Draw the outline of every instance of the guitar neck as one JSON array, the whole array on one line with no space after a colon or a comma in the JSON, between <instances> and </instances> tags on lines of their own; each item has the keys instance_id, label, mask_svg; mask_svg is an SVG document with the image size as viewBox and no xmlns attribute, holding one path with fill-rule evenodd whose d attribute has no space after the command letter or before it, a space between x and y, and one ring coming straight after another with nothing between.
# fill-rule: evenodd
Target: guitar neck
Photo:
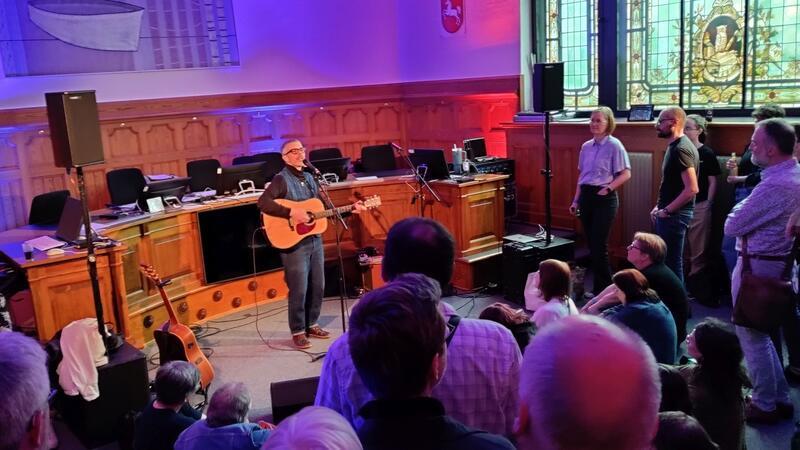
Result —
<instances>
[{"instance_id":1,"label":"guitar neck","mask_svg":"<svg viewBox=\"0 0 800 450\"><path fill-rule=\"evenodd\" d=\"M355 207L352 205L344 206L332 209L329 209L313 213L315 219L326 218L331 217L335 215L338 215L352 211Z\"/></svg>"},{"instance_id":2,"label":"guitar neck","mask_svg":"<svg viewBox=\"0 0 800 450\"><path fill-rule=\"evenodd\" d=\"M163 287L159 282L156 285L158 289L164 303L169 316L170 325L177 325L179 322L172 305Z\"/></svg>"}]
</instances>

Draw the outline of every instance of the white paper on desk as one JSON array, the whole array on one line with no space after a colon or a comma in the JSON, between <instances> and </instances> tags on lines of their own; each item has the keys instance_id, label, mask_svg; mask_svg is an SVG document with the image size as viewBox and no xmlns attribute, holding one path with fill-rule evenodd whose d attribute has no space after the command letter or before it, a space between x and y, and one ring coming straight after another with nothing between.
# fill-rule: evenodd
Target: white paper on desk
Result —
<instances>
[{"instance_id":1,"label":"white paper on desk","mask_svg":"<svg viewBox=\"0 0 800 450\"><path fill-rule=\"evenodd\" d=\"M41 236L27 241L25 242L29 244L35 249L43 252L51 249L61 247L67 244L62 241L53 238L49 236Z\"/></svg>"}]
</instances>

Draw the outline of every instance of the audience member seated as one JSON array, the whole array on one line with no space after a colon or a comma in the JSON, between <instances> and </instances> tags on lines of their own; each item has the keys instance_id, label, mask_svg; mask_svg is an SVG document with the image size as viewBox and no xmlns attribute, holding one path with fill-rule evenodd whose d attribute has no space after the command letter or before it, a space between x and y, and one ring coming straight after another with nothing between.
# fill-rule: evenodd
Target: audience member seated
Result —
<instances>
[{"instance_id":1,"label":"audience member seated","mask_svg":"<svg viewBox=\"0 0 800 450\"><path fill-rule=\"evenodd\" d=\"M0 390L2 397L0 404L0 449L50 449L59 446L51 423L48 399L50 387L46 363L47 358L45 352L35 340L17 332L0 332Z\"/></svg>"},{"instance_id":2,"label":"audience member seated","mask_svg":"<svg viewBox=\"0 0 800 450\"><path fill-rule=\"evenodd\" d=\"M439 306L452 331L452 340L448 343L447 362L448 369L443 378L433 390L432 396L441 402L452 417L467 426L498 434L511 435L518 405L517 388L521 355L518 345L510 331L498 323L476 319L461 319L450 306L443 302ZM441 224L429 219L415 217L402 220L391 227L388 233L382 262L383 278L388 282L405 273L421 273L438 281L441 287L449 285L454 263L454 244L452 236ZM332 344L323 363L315 404L328 407L340 413L358 429L363 420L357 414L360 408L372 398L353 365L348 344L348 334L346 333Z\"/></svg>"},{"instance_id":3,"label":"audience member seated","mask_svg":"<svg viewBox=\"0 0 800 450\"><path fill-rule=\"evenodd\" d=\"M634 234L633 242L627 247L627 259L645 276L651 289L655 291L670 311L676 324L677 340L678 345L684 341L686 334L686 324L689 314L689 306L685 287L677 277L664 263L666 252L666 245L662 238L655 234L640 232ZM617 291L612 284L605 290L582 308L582 312L597 314L606 308L619 303L620 299L615 295Z\"/></svg>"},{"instance_id":4,"label":"audience member seated","mask_svg":"<svg viewBox=\"0 0 800 450\"><path fill-rule=\"evenodd\" d=\"M736 334L724 323L716 319L707 319L698 325L687 337L687 352L697 360L697 364L679 366L678 370L688 383L693 409L693 414L722 450L740 450L745 448L744 430L745 416L745 405L742 388L750 383L742 366L743 352ZM790 419L793 415L793 406L789 404L778 404L778 408Z\"/></svg>"},{"instance_id":5,"label":"audience member seated","mask_svg":"<svg viewBox=\"0 0 800 450\"><path fill-rule=\"evenodd\" d=\"M529 318L523 309L515 309L503 303L496 302L486 307L479 315L479 319L492 321L500 324L509 329L516 340L521 352L524 352L525 347L528 345L533 334L533 325Z\"/></svg>"},{"instance_id":6,"label":"audience member seated","mask_svg":"<svg viewBox=\"0 0 800 450\"><path fill-rule=\"evenodd\" d=\"M553 323L536 335L526 350L522 366L519 390L520 394L520 408L517 433L518 448L522 450L562 450L593 449L638 450L649 449L657 430L660 389L657 366L652 353L640 337L599 317L584 315L568 317Z\"/></svg>"},{"instance_id":7,"label":"audience member seated","mask_svg":"<svg viewBox=\"0 0 800 450\"><path fill-rule=\"evenodd\" d=\"M664 364L659 364L659 372L661 384L661 404L659 410L660 412L673 411L679 411L692 415L692 405L689 392L688 384L676 367Z\"/></svg>"},{"instance_id":8,"label":"audience member seated","mask_svg":"<svg viewBox=\"0 0 800 450\"><path fill-rule=\"evenodd\" d=\"M655 450L717 450L720 448L714 443L709 435L699 422L693 417L682 412L676 411L659 413L659 428L653 443Z\"/></svg>"},{"instance_id":9,"label":"audience member seated","mask_svg":"<svg viewBox=\"0 0 800 450\"><path fill-rule=\"evenodd\" d=\"M185 361L171 361L159 367L155 379L153 387L155 398L141 413L135 420L134 450L172 450L179 435L186 429L201 418L201 413L188 405L186 401L188 395L197 390L200 378L199 373L195 366Z\"/></svg>"},{"instance_id":10,"label":"audience member seated","mask_svg":"<svg viewBox=\"0 0 800 450\"><path fill-rule=\"evenodd\" d=\"M272 426L265 423L264 429L258 424L248 422L248 415L251 404L250 392L242 382L224 384L215 391L210 401L207 412L207 418L194 423L181 434L175 444L175 450L202 450L206 449L233 450L258 450L269 436Z\"/></svg>"},{"instance_id":11,"label":"audience member seated","mask_svg":"<svg viewBox=\"0 0 800 450\"><path fill-rule=\"evenodd\" d=\"M650 347L659 363L668 364L674 364L676 357L676 329L674 320L668 309L653 290L649 288L647 280L642 273L635 269L626 269L616 273L613 277L613 283L618 291L616 295L621 300L622 304L603 312L603 316L614 322L624 325L640 335Z\"/></svg>"},{"instance_id":12,"label":"audience member seated","mask_svg":"<svg viewBox=\"0 0 800 450\"><path fill-rule=\"evenodd\" d=\"M470 428L446 415L446 410L442 403L431 396L434 386L443 378L447 364L446 338L450 331L438 307L441 291L436 281L420 274L405 274L386 285L366 294L351 311L348 341L353 361L359 375L375 399L365 404L358 412L364 420L357 432L365 449L385 450L426 449L434 450L513 449L513 445L503 437Z\"/></svg>"},{"instance_id":13,"label":"audience member seated","mask_svg":"<svg viewBox=\"0 0 800 450\"><path fill-rule=\"evenodd\" d=\"M578 310L570 297L571 283L571 275L569 266L564 262L553 259L548 259L539 264L539 283L538 287L546 303L535 311L532 318L537 330L552 322L570 315L578 314Z\"/></svg>"},{"instance_id":14,"label":"audience member seated","mask_svg":"<svg viewBox=\"0 0 800 450\"><path fill-rule=\"evenodd\" d=\"M309 406L282 421L272 433L264 444L261 450L362 450L363 448L355 432L349 423L340 415L331 409L317 406Z\"/></svg>"}]
</instances>

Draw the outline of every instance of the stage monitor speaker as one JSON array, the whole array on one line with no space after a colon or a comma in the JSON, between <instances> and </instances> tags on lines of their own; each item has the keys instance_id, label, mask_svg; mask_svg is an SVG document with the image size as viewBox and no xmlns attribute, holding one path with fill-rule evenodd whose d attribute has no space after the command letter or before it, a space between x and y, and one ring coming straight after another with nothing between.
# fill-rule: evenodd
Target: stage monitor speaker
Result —
<instances>
[{"instance_id":1,"label":"stage monitor speaker","mask_svg":"<svg viewBox=\"0 0 800 450\"><path fill-rule=\"evenodd\" d=\"M56 405L64 420L73 432L87 448L95 448L132 435L132 418L147 406L149 399L149 384L146 355L128 343L124 343L118 350L110 355L108 364L98 367L98 387L100 395L96 400L86 401L80 396L67 396L60 389Z\"/></svg>"},{"instance_id":2,"label":"stage monitor speaker","mask_svg":"<svg viewBox=\"0 0 800 450\"><path fill-rule=\"evenodd\" d=\"M535 112L561 111L564 107L564 69L563 62L557 62L555 63L538 63L534 64L533 77L533 108Z\"/></svg>"},{"instance_id":3,"label":"stage monitor speaker","mask_svg":"<svg viewBox=\"0 0 800 450\"><path fill-rule=\"evenodd\" d=\"M272 409L273 423L278 424L284 419L298 412L305 407L313 405L319 382L319 376L270 383L270 390Z\"/></svg>"},{"instance_id":4,"label":"stage monitor speaker","mask_svg":"<svg viewBox=\"0 0 800 450\"><path fill-rule=\"evenodd\" d=\"M524 305L524 290L529 273L537 271L540 263L547 259L556 259L567 262L574 260L574 242L557 236L553 236L549 246L542 240L527 243L513 242L505 242L503 246L502 263L503 274L502 285L505 299Z\"/></svg>"},{"instance_id":5,"label":"stage monitor speaker","mask_svg":"<svg viewBox=\"0 0 800 450\"><path fill-rule=\"evenodd\" d=\"M104 159L96 100L94 91L75 91L71 92L45 93L48 119L55 163L57 167L71 168L103 163Z\"/></svg>"}]
</instances>

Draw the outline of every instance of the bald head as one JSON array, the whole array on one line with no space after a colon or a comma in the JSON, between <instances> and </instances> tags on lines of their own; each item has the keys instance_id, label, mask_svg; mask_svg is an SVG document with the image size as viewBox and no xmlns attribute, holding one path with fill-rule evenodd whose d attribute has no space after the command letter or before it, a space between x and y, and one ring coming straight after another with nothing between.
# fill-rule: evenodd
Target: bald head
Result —
<instances>
[{"instance_id":1,"label":"bald head","mask_svg":"<svg viewBox=\"0 0 800 450\"><path fill-rule=\"evenodd\" d=\"M660 400L660 382L656 363L651 351L638 336L598 317L581 315L569 317L552 324L536 336L526 350L520 373L520 449L550 449L571 450L594 449L639 450L648 448L656 430Z\"/></svg>"}]
</instances>

